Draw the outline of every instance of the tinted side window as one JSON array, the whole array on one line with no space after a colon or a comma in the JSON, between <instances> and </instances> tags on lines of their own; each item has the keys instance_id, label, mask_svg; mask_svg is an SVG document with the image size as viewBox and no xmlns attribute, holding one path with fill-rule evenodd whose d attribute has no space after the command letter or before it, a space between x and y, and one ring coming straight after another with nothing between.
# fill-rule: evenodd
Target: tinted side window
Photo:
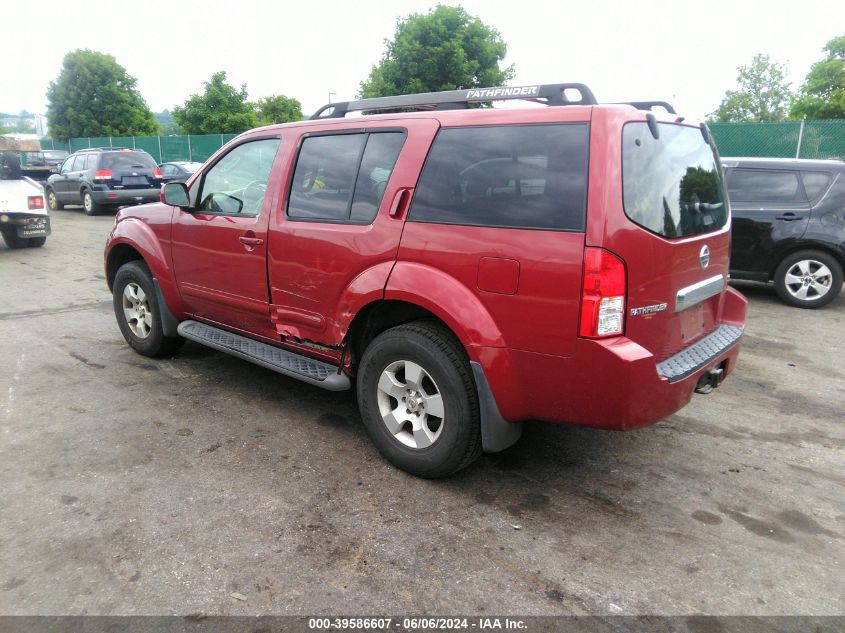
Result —
<instances>
[{"instance_id":1,"label":"tinted side window","mask_svg":"<svg viewBox=\"0 0 845 633\"><path fill-rule=\"evenodd\" d=\"M728 185L730 199L737 201L791 202L801 200L797 172L788 171L735 168L732 173Z\"/></svg>"},{"instance_id":2,"label":"tinted side window","mask_svg":"<svg viewBox=\"0 0 845 633\"><path fill-rule=\"evenodd\" d=\"M444 129L438 134L421 175L408 218L412 221L497 227L581 231L585 225L589 126L578 124L494 126Z\"/></svg>"},{"instance_id":3,"label":"tinted side window","mask_svg":"<svg viewBox=\"0 0 845 633\"><path fill-rule=\"evenodd\" d=\"M342 222L349 221L367 223L374 218L405 137L402 132L383 132L385 133L326 135L307 137L302 142L294 173L288 205L288 216L297 219L309 219Z\"/></svg>"},{"instance_id":4,"label":"tinted side window","mask_svg":"<svg viewBox=\"0 0 845 633\"><path fill-rule=\"evenodd\" d=\"M802 178L806 194L810 201L816 201L827 189L830 184L831 180L830 174L822 172L802 172Z\"/></svg>"},{"instance_id":5,"label":"tinted side window","mask_svg":"<svg viewBox=\"0 0 845 633\"><path fill-rule=\"evenodd\" d=\"M383 197L388 182L394 166L405 139L404 133L384 133L370 134L367 141L357 179L352 204L350 218L353 222L369 222L373 220Z\"/></svg>"},{"instance_id":6,"label":"tinted side window","mask_svg":"<svg viewBox=\"0 0 845 633\"><path fill-rule=\"evenodd\" d=\"M269 174L280 143L280 139L264 139L244 143L231 150L210 168L204 175L198 206L202 210L215 213L255 216L260 214L264 199Z\"/></svg>"}]
</instances>

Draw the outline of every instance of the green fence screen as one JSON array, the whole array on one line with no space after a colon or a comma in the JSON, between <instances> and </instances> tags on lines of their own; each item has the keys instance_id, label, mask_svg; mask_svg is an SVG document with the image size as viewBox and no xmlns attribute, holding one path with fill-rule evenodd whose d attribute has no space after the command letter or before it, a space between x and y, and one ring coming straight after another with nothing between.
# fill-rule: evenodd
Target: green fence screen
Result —
<instances>
[{"instance_id":1,"label":"green fence screen","mask_svg":"<svg viewBox=\"0 0 845 633\"><path fill-rule=\"evenodd\" d=\"M91 147L108 147L138 149L148 152L157 162L184 161L204 162L224 144L236 136L235 134L212 134L206 135L146 137L96 137L74 138L67 141L55 141L48 139L41 139L41 145L43 149L60 149L72 152Z\"/></svg>"},{"instance_id":2,"label":"green fence screen","mask_svg":"<svg viewBox=\"0 0 845 633\"><path fill-rule=\"evenodd\" d=\"M709 126L722 156L825 158L845 159L845 120L810 120L751 123L713 123ZM67 142L46 140L40 141L44 149L65 149L71 152L88 147L125 147L145 150L159 162L178 161L194 161L203 162L225 143L237 136L233 134L213 134L207 135L147 137L106 137L74 138Z\"/></svg>"},{"instance_id":3,"label":"green fence screen","mask_svg":"<svg viewBox=\"0 0 845 633\"><path fill-rule=\"evenodd\" d=\"M811 158L822 159L832 158L845 159L845 120L809 120L750 123L713 123L709 126L722 156L727 156Z\"/></svg>"}]
</instances>

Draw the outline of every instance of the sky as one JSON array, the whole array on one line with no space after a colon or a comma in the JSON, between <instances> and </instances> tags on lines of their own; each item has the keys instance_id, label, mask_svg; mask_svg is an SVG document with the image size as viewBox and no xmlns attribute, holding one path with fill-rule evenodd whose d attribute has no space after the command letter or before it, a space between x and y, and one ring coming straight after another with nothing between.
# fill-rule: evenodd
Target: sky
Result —
<instances>
[{"instance_id":1,"label":"sky","mask_svg":"<svg viewBox=\"0 0 845 633\"><path fill-rule=\"evenodd\" d=\"M385 50L384 40L393 38L398 19L433 8L437 0L274 2L267 0L185 0L145 3L142 10L122 2L44 0L35 16L30 2L6 2L0 18L4 53L0 78L0 112L46 112L46 88L58 75L64 54L78 48L88 48L113 55L138 81L138 88L153 112L172 108L201 90L214 71L224 70L233 85L246 84L251 100L279 93L299 99L307 115L328 101L350 100ZM504 65L514 64L516 74L510 85L573 82L587 83L600 101L667 100L688 118L702 118L717 108L726 90L735 88L737 68L760 52L785 65L794 88L801 84L812 63L823 58L822 47L833 37L845 34L845 3L840 0L807 0L780 10L775 4L746 0L695 2L650 0L536 1L445 0L444 4L458 4L499 32L509 48ZM20 54L20 64L11 63Z\"/></svg>"}]
</instances>

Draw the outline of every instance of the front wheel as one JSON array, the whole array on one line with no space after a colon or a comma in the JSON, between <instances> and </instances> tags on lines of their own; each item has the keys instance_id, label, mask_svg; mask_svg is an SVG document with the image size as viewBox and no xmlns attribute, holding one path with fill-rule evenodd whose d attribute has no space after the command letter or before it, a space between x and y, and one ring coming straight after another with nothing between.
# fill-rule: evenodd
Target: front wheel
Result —
<instances>
[{"instance_id":1,"label":"front wheel","mask_svg":"<svg viewBox=\"0 0 845 633\"><path fill-rule=\"evenodd\" d=\"M447 476L469 465L481 454L481 442L478 399L470 367L463 348L449 331L431 322L420 321L388 329L374 339L365 350L359 368L357 391L360 410L368 434L382 455L395 466L416 476L431 478Z\"/></svg>"},{"instance_id":2,"label":"front wheel","mask_svg":"<svg viewBox=\"0 0 845 633\"><path fill-rule=\"evenodd\" d=\"M86 215L93 216L97 214L100 209L100 205L95 201L90 191L84 190L82 196L83 207Z\"/></svg>"},{"instance_id":3,"label":"front wheel","mask_svg":"<svg viewBox=\"0 0 845 633\"><path fill-rule=\"evenodd\" d=\"M123 265L117 272L113 287L113 306L120 330L128 344L140 354L150 357L170 355L185 343L183 337L165 337L162 330L161 312L151 274L146 265L140 261L132 261Z\"/></svg>"},{"instance_id":4,"label":"front wheel","mask_svg":"<svg viewBox=\"0 0 845 633\"><path fill-rule=\"evenodd\" d=\"M786 257L776 269L774 281L776 290L781 299L789 305L802 308L819 308L829 303L840 293L843 283L843 270L837 260L825 252L812 250L807 250L794 253Z\"/></svg>"}]
</instances>

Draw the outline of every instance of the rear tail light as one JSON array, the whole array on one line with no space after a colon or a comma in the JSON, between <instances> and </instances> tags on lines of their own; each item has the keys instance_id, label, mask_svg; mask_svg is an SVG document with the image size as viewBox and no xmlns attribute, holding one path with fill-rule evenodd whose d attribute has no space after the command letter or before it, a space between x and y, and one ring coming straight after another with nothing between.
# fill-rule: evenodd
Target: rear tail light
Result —
<instances>
[{"instance_id":1,"label":"rear tail light","mask_svg":"<svg viewBox=\"0 0 845 633\"><path fill-rule=\"evenodd\" d=\"M111 170L105 169L98 169L95 173L94 180L103 180L112 179L113 175Z\"/></svg>"},{"instance_id":2,"label":"rear tail light","mask_svg":"<svg viewBox=\"0 0 845 633\"><path fill-rule=\"evenodd\" d=\"M39 196L28 196L28 209L33 210L40 209L44 209L44 200L43 196L37 195Z\"/></svg>"},{"instance_id":3,"label":"rear tail light","mask_svg":"<svg viewBox=\"0 0 845 633\"><path fill-rule=\"evenodd\" d=\"M157 168L153 170L153 176L156 178L163 178L161 170L158 168Z\"/></svg>"},{"instance_id":4,"label":"rear tail light","mask_svg":"<svg viewBox=\"0 0 845 633\"><path fill-rule=\"evenodd\" d=\"M626 292L626 274L624 261L608 251L593 247L585 247L579 336L590 338L601 338L621 335L624 331Z\"/></svg>"}]
</instances>

